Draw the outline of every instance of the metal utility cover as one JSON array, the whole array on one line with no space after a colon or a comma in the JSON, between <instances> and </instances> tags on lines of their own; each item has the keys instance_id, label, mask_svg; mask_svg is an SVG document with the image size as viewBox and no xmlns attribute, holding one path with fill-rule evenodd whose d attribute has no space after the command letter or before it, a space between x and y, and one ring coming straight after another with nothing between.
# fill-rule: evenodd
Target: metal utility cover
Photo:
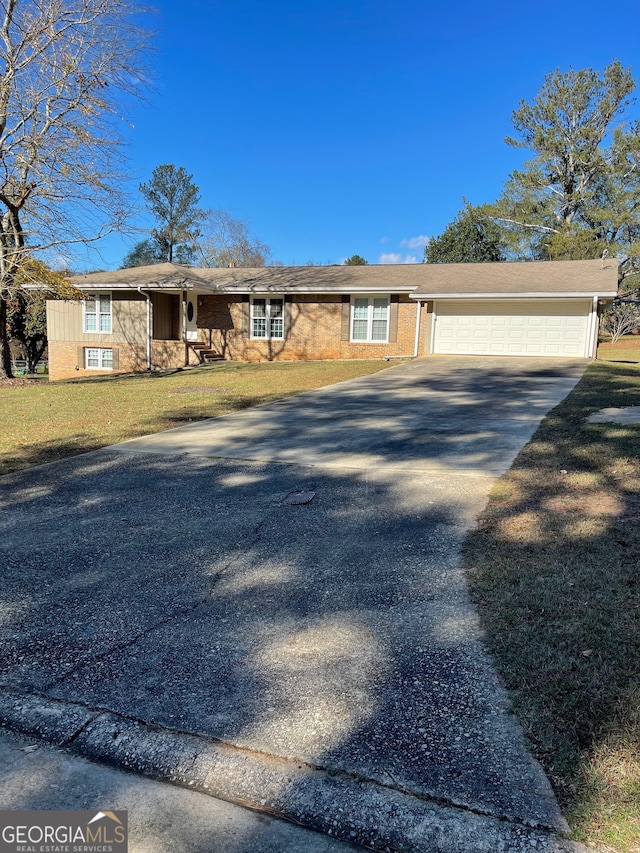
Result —
<instances>
[{"instance_id":1,"label":"metal utility cover","mask_svg":"<svg viewBox=\"0 0 640 853\"><path fill-rule=\"evenodd\" d=\"M316 492L314 491L291 491L282 501L283 504L293 506L308 504L314 499Z\"/></svg>"}]
</instances>

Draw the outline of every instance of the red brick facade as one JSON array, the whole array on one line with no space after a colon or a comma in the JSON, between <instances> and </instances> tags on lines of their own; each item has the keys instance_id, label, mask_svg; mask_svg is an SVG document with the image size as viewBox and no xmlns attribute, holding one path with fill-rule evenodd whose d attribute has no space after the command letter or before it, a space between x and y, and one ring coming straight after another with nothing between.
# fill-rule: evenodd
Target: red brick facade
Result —
<instances>
[{"instance_id":1,"label":"red brick facade","mask_svg":"<svg viewBox=\"0 0 640 853\"><path fill-rule=\"evenodd\" d=\"M243 297L213 296L198 296L198 318L199 340L215 350L226 359L244 361L285 360L362 359L390 356L413 356L415 346L417 303L404 294L398 298L396 339L387 343L373 343L351 342L345 332L343 321L343 302L340 295L328 296L294 294L289 307L290 317L289 336L284 340L254 340L243 329ZM421 341L419 355L424 353L424 342ZM248 312L248 303L244 302L244 313Z\"/></svg>"}]
</instances>

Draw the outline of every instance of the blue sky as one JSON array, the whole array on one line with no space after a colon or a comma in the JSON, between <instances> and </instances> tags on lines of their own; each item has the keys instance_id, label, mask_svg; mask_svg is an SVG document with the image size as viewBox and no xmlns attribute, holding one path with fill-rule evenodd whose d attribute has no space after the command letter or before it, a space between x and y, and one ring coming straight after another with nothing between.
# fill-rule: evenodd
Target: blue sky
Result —
<instances>
[{"instance_id":1,"label":"blue sky","mask_svg":"<svg viewBox=\"0 0 640 853\"><path fill-rule=\"evenodd\" d=\"M151 27L157 31L154 90L148 102L135 108L129 142L134 194L156 165L170 163L186 167L200 188L203 207L222 208L249 222L252 229L284 264L339 263L356 252L372 263L421 261L423 238L439 234L461 208L463 195L475 204L495 200L508 173L526 158L524 152L507 147L503 138L513 131L510 118L520 101L534 98L546 73L556 68L603 68L616 58L640 75L638 12L636 2L620 3L609 17L609 7L587 0L580 4L541 0L534 4L487 2L428 3L351 0L274 0L271 4L254 0L160 0ZM102 245L102 257L79 262L88 266L115 269L132 244L132 238L111 238Z\"/></svg>"}]
</instances>

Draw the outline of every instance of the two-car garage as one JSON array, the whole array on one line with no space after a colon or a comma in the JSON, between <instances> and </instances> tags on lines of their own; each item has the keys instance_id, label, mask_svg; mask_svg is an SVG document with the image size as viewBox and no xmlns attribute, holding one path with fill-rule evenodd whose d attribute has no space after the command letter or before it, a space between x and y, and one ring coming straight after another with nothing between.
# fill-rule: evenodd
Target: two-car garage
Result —
<instances>
[{"instance_id":1,"label":"two-car garage","mask_svg":"<svg viewBox=\"0 0 640 853\"><path fill-rule=\"evenodd\" d=\"M433 313L433 353L441 354L584 357L590 356L592 348L593 300L508 299L494 300L453 300L436 300Z\"/></svg>"},{"instance_id":2,"label":"two-car garage","mask_svg":"<svg viewBox=\"0 0 640 853\"><path fill-rule=\"evenodd\" d=\"M538 261L514 263L465 263L425 265L424 280L410 295L421 302L426 319L422 326L425 353L439 354L593 358L596 354L599 312L617 293L617 260L607 259L579 261Z\"/></svg>"}]
</instances>

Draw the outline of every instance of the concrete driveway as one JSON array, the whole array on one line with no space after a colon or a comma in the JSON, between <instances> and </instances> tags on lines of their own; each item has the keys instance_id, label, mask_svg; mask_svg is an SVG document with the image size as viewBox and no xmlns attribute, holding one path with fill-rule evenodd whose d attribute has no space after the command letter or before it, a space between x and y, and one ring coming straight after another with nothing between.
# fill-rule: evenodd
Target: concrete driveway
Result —
<instances>
[{"instance_id":1,"label":"concrete driveway","mask_svg":"<svg viewBox=\"0 0 640 853\"><path fill-rule=\"evenodd\" d=\"M557 836L566 829L546 777L531 757L486 652L459 563L459 547L497 476L507 469L546 412L563 399L582 375L586 361L462 358L418 359L375 375L2 478L0 513L2 584L0 599L0 721L85 755L286 817L350 842L411 853L478 850L575 849Z\"/></svg>"}]
</instances>

